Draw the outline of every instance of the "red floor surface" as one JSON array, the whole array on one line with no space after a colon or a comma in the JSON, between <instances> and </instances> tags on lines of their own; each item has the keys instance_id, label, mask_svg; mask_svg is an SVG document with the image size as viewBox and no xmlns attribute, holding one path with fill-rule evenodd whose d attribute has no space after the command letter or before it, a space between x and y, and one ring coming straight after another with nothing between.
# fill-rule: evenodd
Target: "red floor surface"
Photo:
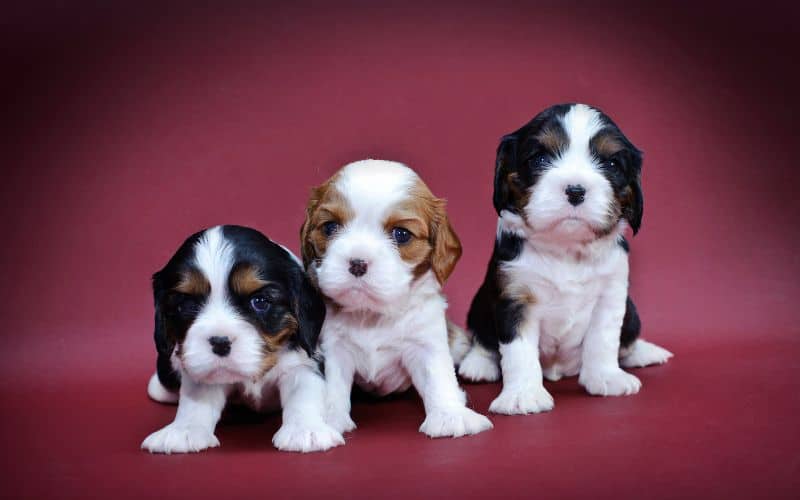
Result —
<instances>
[{"instance_id":1,"label":"red floor surface","mask_svg":"<svg viewBox=\"0 0 800 500\"><path fill-rule=\"evenodd\" d=\"M750 8L727 3L640 7L606 2L596 6L512 4L327 5L196 8L51 3L5 9L0 37L6 57L2 201L0 379L3 497L57 498L308 498L488 498L795 498L800 484L800 384L796 378L800 345L797 167L797 11L764 1ZM472 438L433 441L416 432L423 415L416 395L355 403L356 430L344 446L323 454L299 455L276 452L269 444L280 418L232 412L218 428L222 448L188 456L152 456L138 450L142 438L172 420L175 409L148 401L144 389L155 362L149 277L191 231L222 222L251 225L295 249L308 190L348 161L372 156L403 161L417 169L435 193L448 199L451 219L464 244L464 255L447 287L452 317L461 324L488 261L496 219L490 202L496 140L551 103L581 100L605 109L644 153L645 209L643 229L632 242L632 292L644 321L644 336L676 352L667 366L636 370L645 385L638 396L605 399L586 396L572 379L548 385L557 403L553 413L524 417L491 417L496 429ZM472 406L485 413L498 385L468 386Z\"/></svg>"}]
</instances>

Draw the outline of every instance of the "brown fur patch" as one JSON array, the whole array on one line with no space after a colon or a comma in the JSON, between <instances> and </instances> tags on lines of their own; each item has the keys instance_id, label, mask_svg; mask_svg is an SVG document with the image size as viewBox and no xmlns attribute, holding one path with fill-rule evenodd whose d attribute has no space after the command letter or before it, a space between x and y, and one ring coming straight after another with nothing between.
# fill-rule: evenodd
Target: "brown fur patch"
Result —
<instances>
[{"instance_id":1,"label":"brown fur patch","mask_svg":"<svg viewBox=\"0 0 800 500\"><path fill-rule=\"evenodd\" d=\"M502 296L515 302L528 305L533 305L537 303L536 297L527 285L521 284L507 284L503 287Z\"/></svg>"},{"instance_id":2,"label":"brown fur patch","mask_svg":"<svg viewBox=\"0 0 800 500\"><path fill-rule=\"evenodd\" d=\"M394 227L404 227L412 233L413 237L409 243L398 247L401 258L414 266L414 275L416 279L432 268L441 285L447 280L460 257L462 250L460 242L449 222L445 209L445 201L434 196L421 179L417 178L408 198L394 207L384 225L385 229L389 234Z\"/></svg>"},{"instance_id":3,"label":"brown fur patch","mask_svg":"<svg viewBox=\"0 0 800 500\"><path fill-rule=\"evenodd\" d=\"M306 268L313 261L322 258L325 254L329 239L322 231L322 226L328 222L336 222L342 225L346 224L353 216L352 209L346 199L336 188L336 180L340 177L338 173L321 185L312 189L311 195L306 208L306 218L300 230L302 260Z\"/></svg>"},{"instance_id":4,"label":"brown fur patch","mask_svg":"<svg viewBox=\"0 0 800 500\"><path fill-rule=\"evenodd\" d=\"M624 145L618 140L614 134L602 131L592 138L590 142L590 148L595 154L601 158L608 158L625 148Z\"/></svg>"},{"instance_id":5,"label":"brown fur patch","mask_svg":"<svg viewBox=\"0 0 800 500\"><path fill-rule=\"evenodd\" d=\"M262 339L264 342L263 348L262 369L262 374L272 368L277 364L279 351L285 346L296 332L299 326L296 318L292 315L287 313L284 317L284 325L282 329L275 333L261 332Z\"/></svg>"},{"instance_id":6,"label":"brown fur patch","mask_svg":"<svg viewBox=\"0 0 800 500\"><path fill-rule=\"evenodd\" d=\"M259 271L255 266L246 265L235 268L231 274L230 279L231 289L237 294L243 296L248 296L262 288L268 284L261 276Z\"/></svg>"},{"instance_id":7,"label":"brown fur patch","mask_svg":"<svg viewBox=\"0 0 800 500\"><path fill-rule=\"evenodd\" d=\"M559 126L550 126L542 129L534 138L547 149L549 153L555 155L565 150L569 144L569 139L564 130Z\"/></svg>"},{"instance_id":8,"label":"brown fur patch","mask_svg":"<svg viewBox=\"0 0 800 500\"><path fill-rule=\"evenodd\" d=\"M506 181L508 186L509 192L512 196L513 204L519 214L524 218L526 217L524 208L527 206L530 198L530 191L524 186L520 180L517 172L509 172Z\"/></svg>"},{"instance_id":9,"label":"brown fur patch","mask_svg":"<svg viewBox=\"0 0 800 500\"><path fill-rule=\"evenodd\" d=\"M210 284L206 277L199 271L195 270L188 270L182 274L180 280L173 290L184 294L198 296L206 296L210 294L211 288Z\"/></svg>"}]
</instances>

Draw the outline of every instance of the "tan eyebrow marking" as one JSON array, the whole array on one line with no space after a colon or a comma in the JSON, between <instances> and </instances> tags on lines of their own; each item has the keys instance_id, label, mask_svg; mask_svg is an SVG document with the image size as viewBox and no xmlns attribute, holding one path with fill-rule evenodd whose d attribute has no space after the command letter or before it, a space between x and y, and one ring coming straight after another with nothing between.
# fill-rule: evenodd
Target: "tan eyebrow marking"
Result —
<instances>
[{"instance_id":1,"label":"tan eyebrow marking","mask_svg":"<svg viewBox=\"0 0 800 500\"><path fill-rule=\"evenodd\" d=\"M258 268L252 265L245 265L235 268L230 277L230 281L231 287L236 294L246 296L251 294L270 283L262 278Z\"/></svg>"},{"instance_id":2,"label":"tan eyebrow marking","mask_svg":"<svg viewBox=\"0 0 800 500\"><path fill-rule=\"evenodd\" d=\"M199 270L192 269L182 273L180 280L174 289L175 291L189 295L200 295L205 296L210 294L211 286L208 280Z\"/></svg>"}]
</instances>

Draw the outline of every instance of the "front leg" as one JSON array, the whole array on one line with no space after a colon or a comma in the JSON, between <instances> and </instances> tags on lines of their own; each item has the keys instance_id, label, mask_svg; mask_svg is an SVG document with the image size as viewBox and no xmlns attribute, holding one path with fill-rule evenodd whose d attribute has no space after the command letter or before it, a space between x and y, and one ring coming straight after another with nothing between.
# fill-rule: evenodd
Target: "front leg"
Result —
<instances>
[{"instance_id":1,"label":"front leg","mask_svg":"<svg viewBox=\"0 0 800 500\"><path fill-rule=\"evenodd\" d=\"M356 425L350 416L351 408L351 393L354 376L354 364L349 353L342 349L338 349L332 344L323 343L323 351L325 359L326 405L326 421L341 433L349 432L355 429Z\"/></svg>"},{"instance_id":2,"label":"front leg","mask_svg":"<svg viewBox=\"0 0 800 500\"><path fill-rule=\"evenodd\" d=\"M306 362L289 368L280 377L278 382L282 407L282 425L273 438L273 443L279 450L303 452L323 451L345 443L341 433L326 423L324 418L325 404L325 380L309 358Z\"/></svg>"},{"instance_id":3,"label":"front leg","mask_svg":"<svg viewBox=\"0 0 800 500\"><path fill-rule=\"evenodd\" d=\"M144 440L141 447L152 453L178 453L195 452L221 445L214 434L215 428L227 399L227 386L217 385L197 384L188 377L182 377L177 413L174 421L160 430L153 433Z\"/></svg>"},{"instance_id":4,"label":"front leg","mask_svg":"<svg viewBox=\"0 0 800 500\"><path fill-rule=\"evenodd\" d=\"M442 322L441 343L434 346L426 345L416 345L407 349L403 354L402 361L424 403L426 417L419 430L431 437L458 437L480 433L493 427L488 418L473 411L465 406L465 395L458 385L452 360L447 347L444 322Z\"/></svg>"},{"instance_id":5,"label":"front leg","mask_svg":"<svg viewBox=\"0 0 800 500\"><path fill-rule=\"evenodd\" d=\"M619 280L608 287L601 296L593 311L589 327L583 342L582 363L579 379L579 383L592 395L609 396L631 395L639 391L641 383L637 377L622 370L619 365L620 333L626 306L627 288L627 274L624 281Z\"/></svg>"}]
</instances>

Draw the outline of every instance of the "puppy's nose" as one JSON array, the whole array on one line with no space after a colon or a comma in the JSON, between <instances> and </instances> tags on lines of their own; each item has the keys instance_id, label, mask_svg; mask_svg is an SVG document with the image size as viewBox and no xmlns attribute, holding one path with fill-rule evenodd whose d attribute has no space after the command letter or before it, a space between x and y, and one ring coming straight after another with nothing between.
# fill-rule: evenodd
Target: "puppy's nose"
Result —
<instances>
[{"instance_id":1,"label":"puppy's nose","mask_svg":"<svg viewBox=\"0 0 800 500\"><path fill-rule=\"evenodd\" d=\"M568 201L571 205L576 206L580 204L584 201L586 192L585 188L581 185L568 185L565 191Z\"/></svg>"},{"instance_id":2,"label":"puppy's nose","mask_svg":"<svg viewBox=\"0 0 800 500\"><path fill-rule=\"evenodd\" d=\"M351 259L350 262L349 271L352 275L356 277L360 277L367 273L368 266L367 262L361 259Z\"/></svg>"},{"instance_id":3,"label":"puppy's nose","mask_svg":"<svg viewBox=\"0 0 800 500\"><path fill-rule=\"evenodd\" d=\"M221 357L225 357L230 353L231 349L231 342L228 336L213 336L208 339L212 347L212 352Z\"/></svg>"}]
</instances>

